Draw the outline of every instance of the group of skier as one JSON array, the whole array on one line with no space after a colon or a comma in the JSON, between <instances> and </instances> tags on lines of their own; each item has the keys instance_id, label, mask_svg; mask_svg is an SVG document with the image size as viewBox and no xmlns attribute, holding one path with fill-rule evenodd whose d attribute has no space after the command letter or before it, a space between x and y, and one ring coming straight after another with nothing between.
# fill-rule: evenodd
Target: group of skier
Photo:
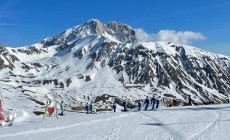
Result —
<instances>
[{"instance_id":1,"label":"group of skier","mask_svg":"<svg viewBox=\"0 0 230 140\"><path fill-rule=\"evenodd\" d=\"M88 102L85 107L86 111L86 114L92 114L93 110L93 108L92 101L89 105Z\"/></svg>"},{"instance_id":2,"label":"group of skier","mask_svg":"<svg viewBox=\"0 0 230 140\"><path fill-rule=\"evenodd\" d=\"M147 96L144 102L145 108L144 110L147 110L149 106L150 102L152 105L152 109L156 109L155 108L157 109L159 106L160 100L154 96L150 99L147 97L149 96ZM138 110L139 111L140 111L143 103L142 104L142 100L138 100L137 104ZM123 103L123 109L124 107L123 111L128 111L127 108L127 104L125 100ZM114 112L116 112L116 108L115 110L116 105L115 108L113 104L113 106Z\"/></svg>"},{"instance_id":3,"label":"group of skier","mask_svg":"<svg viewBox=\"0 0 230 140\"><path fill-rule=\"evenodd\" d=\"M155 97L154 95L151 99L147 98L149 97L147 96L144 102L145 108L144 110L147 110L149 106L150 102L152 105L152 109L156 109L155 108L157 109L159 106L159 101L160 103L159 99L155 98ZM140 111L141 110L142 102L140 99L138 102L138 111Z\"/></svg>"},{"instance_id":4,"label":"group of skier","mask_svg":"<svg viewBox=\"0 0 230 140\"><path fill-rule=\"evenodd\" d=\"M144 103L142 100L138 100L137 103L137 107L139 112L140 111L142 106L146 106L144 108L144 110L147 110L149 108L150 104L152 104L152 108L150 109L158 109L160 101L158 98L153 95L154 96L150 98L147 96L145 100L144 99ZM93 112L93 106L92 102L89 104L90 103L86 103L85 108L86 114L92 114ZM61 112L57 115L63 116L61 115L64 115L64 103L62 100L60 103L60 108ZM127 102L125 101L122 103L123 107L123 111L128 111L127 106ZM113 112L116 112L117 106L115 102L112 104ZM191 102L190 99L189 101Z\"/></svg>"}]
</instances>

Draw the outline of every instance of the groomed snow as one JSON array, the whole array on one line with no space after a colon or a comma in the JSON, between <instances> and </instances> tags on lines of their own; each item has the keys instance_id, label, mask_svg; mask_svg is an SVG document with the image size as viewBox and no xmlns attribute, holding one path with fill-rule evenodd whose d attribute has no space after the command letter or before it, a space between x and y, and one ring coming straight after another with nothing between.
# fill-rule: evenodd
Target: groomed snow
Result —
<instances>
[{"instance_id":1,"label":"groomed snow","mask_svg":"<svg viewBox=\"0 0 230 140\"><path fill-rule=\"evenodd\" d=\"M204 140L228 140L230 136L229 130L230 124L230 107L229 103L224 105L206 106L180 107L162 108L155 111L142 111L138 112L134 111L114 113L106 113L92 114L90 115L82 113L71 113L67 112L66 116L60 117L58 119L54 118L45 118L43 121L42 116L34 116L22 115L27 119L17 118L23 121L18 121L11 127L6 127L0 128L0 139L3 140L55 140L108 140L156 140L195 140L199 139Z\"/></svg>"}]
</instances>

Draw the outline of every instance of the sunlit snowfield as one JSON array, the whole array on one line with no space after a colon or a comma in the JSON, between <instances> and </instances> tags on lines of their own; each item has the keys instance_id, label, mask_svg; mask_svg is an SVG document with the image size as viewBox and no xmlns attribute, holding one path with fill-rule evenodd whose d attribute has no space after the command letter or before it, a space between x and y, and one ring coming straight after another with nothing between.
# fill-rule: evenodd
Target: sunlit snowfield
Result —
<instances>
[{"instance_id":1,"label":"sunlit snowfield","mask_svg":"<svg viewBox=\"0 0 230 140\"><path fill-rule=\"evenodd\" d=\"M16 119L14 125L11 127L6 127L0 128L0 140L7 140L59 140L108 140L106 139L115 140L138 140L169 139L182 140L187 139L218 140L228 140L230 136L229 130L230 126L230 105L226 104L227 105L204 106L182 107L161 108L155 111L142 111L138 112L134 111L114 113L85 114L81 113L66 113L66 116L55 118L45 118L43 121L42 116L34 116L26 114Z\"/></svg>"}]
</instances>

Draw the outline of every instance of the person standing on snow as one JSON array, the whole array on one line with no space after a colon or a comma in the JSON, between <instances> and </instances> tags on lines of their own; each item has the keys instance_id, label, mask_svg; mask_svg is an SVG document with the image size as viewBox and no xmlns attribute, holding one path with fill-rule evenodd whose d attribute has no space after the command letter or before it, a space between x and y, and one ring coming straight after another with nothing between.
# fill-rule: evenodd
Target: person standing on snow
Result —
<instances>
[{"instance_id":1,"label":"person standing on snow","mask_svg":"<svg viewBox=\"0 0 230 140\"><path fill-rule=\"evenodd\" d=\"M92 105L92 101L89 106L89 113L92 114L93 106Z\"/></svg>"},{"instance_id":2,"label":"person standing on snow","mask_svg":"<svg viewBox=\"0 0 230 140\"><path fill-rule=\"evenodd\" d=\"M145 109L146 111L149 105L149 102L148 95L145 100L145 103L146 105Z\"/></svg>"},{"instance_id":3,"label":"person standing on snow","mask_svg":"<svg viewBox=\"0 0 230 140\"><path fill-rule=\"evenodd\" d=\"M60 116L64 115L64 104L63 99L60 104L60 107L61 113L58 115L62 115Z\"/></svg>"},{"instance_id":4,"label":"person standing on snow","mask_svg":"<svg viewBox=\"0 0 230 140\"><path fill-rule=\"evenodd\" d=\"M153 94L153 97L151 99L152 108L153 110L155 105L156 99L154 95Z\"/></svg>"},{"instance_id":5,"label":"person standing on snow","mask_svg":"<svg viewBox=\"0 0 230 140\"><path fill-rule=\"evenodd\" d=\"M230 92L228 95L228 103L230 103Z\"/></svg>"},{"instance_id":6,"label":"person standing on snow","mask_svg":"<svg viewBox=\"0 0 230 140\"><path fill-rule=\"evenodd\" d=\"M88 102L85 107L86 111L86 114L89 114L89 107Z\"/></svg>"},{"instance_id":7,"label":"person standing on snow","mask_svg":"<svg viewBox=\"0 0 230 140\"><path fill-rule=\"evenodd\" d=\"M188 98L189 102L189 105L192 105L192 101L191 96L190 94Z\"/></svg>"},{"instance_id":8,"label":"person standing on snow","mask_svg":"<svg viewBox=\"0 0 230 140\"><path fill-rule=\"evenodd\" d=\"M160 100L159 97L159 96L155 99L156 105L156 109L158 109Z\"/></svg>"},{"instance_id":9,"label":"person standing on snow","mask_svg":"<svg viewBox=\"0 0 230 140\"><path fill-rule=\"evenodd\" d=\"M116 103L114 102L112 107L113 107L114 112L116 112Z\"/></svg>"},{"instance_id":10,"label":"person standing on snow","mask_svg":"<svg viewBox=\"0 0 230 140\"><path fill-rule=\"evenodd\" d=\"M123 102L124 111L127 111L126 101Z\"/></svg>"},{"instance_id":11,"label":"person standing on snow","mask_svg":"<svg viewBox=\"0 0 230 140\"><path fill-rule=\"evenodd\" d=\"M138 111L140 111L141 107L141 100L138 100Z\"/></svg>"}]
</instances>

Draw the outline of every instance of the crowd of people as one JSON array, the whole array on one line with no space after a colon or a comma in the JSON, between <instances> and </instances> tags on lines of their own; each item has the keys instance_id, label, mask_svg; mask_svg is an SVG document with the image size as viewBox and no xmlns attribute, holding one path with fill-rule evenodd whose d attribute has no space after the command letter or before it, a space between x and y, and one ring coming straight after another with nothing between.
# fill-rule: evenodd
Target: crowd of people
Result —
<instances>
[{"instance_id":1,"label":"crowd of people","mask_svg":"<svg viewBox=\"0 0 230 140\"><path fill-rule=\"evenodd\" d=\"M151 109L158 109L160 102L160 100L158 96L153 95L153 96L149 98L148 95L145 100L139 100L138 99L137 104L136 106L138 111L140 111L142 107L143 106L144 106L144 110L148 110L151 104ZM93 104L92 101L89 105L89 103L86 103L85 108L86 114L92 114L93 112ZM62 100L60 103L60 108L61 112L57 115L64 115L64 103ZM122 112L123 111L128 111L128 106L127 108L128 103L124 100L122 104L123 108ZM115 102L112 105L113 112L116 112L117 108L117 106ZM192 105L192 100L190 95L188 98L188 104L191 105ZM172 98L171 103L170 107L171 106L174 106L174 101ZM163 101L164 103L164 100Z\"/></svg>"},{"instance_id":2,"label":"crowd of people","mask_svg":"<svg viewBox=\"0 0 230 140\"><path fill-rule=\"evenodd\" d=\"M93 108L92 101L89 106L88 102L85 107L86 113L87 114L92 114Z\"/></svg>"},{"instance_id":3,"label":"crowd of people","mask_svg":"<svg viewBox=\"0 0 230 140\"><path fill-rule=\"evenodd\" d=\"M151 103L151 106L152 104L151 109L158 109L160 102L160 101L159 97L158 97L154 95L152 96L154 97L149 98L148 95L144 101L142 100L138 100L137 103L137 110L140 111L142 106L144 106L144 110L148 110L148 109ZM86 114L92 114L93 109L91 108L93 108L92 101L89 105L87 102L85 108ZM127 102L124 100L122 104L123 108L124 109L120 111L128 111ZM112 105L113 112L116 112L117 108L117 106L115 102ZM191 98L190 97L189 102L191 102Z\"/></svg>"},{"instance_id":4,"label":"crowd of people","mask_svg":"<svg viewBox=\"0 0 230 140\"><path fill-rule=\"evenodd\" d=\"M153 97L149 99L148 96L147 96L144 102L142 100L138 100L137 104L138 110L139 111L140 111L142 106L144 105L145 107L144 111L145 110L147 110L149 106L149 104L152 104L152 109L157 109L159 107L159 103L160 103L159 99L154 96ZM127 104L125 100L123 103L123 107L124 107L123 111L128 111L127 108ZM114 108L114 113L116 111Z\"/></svg>"},{"instance_id":5,"label":"crowd of people","mask_svg":"<svg viewBox=\"0 0 230 140\"><path fill-rule=\"evenodd\" d=\"M144 102L142 100L138 100L137 103L138 111L140 111L142 106L145 106L145 109L143 110L147 110L149 106L149 104L152 104L152 108L150 109L157 109L159 107L159 103L160 103L159 99L154 96L150 99L147 97L149 96L147 96ZM85 108L86 114L92 114L93 110L93 103L91 102L89 105L87 102ZM122 106L123 106L123 110L121 111L128 111L127 102L125 101L123 101ZM116 112L117 108L117 106L115 102L112 105L113 112Z\"/></svg>"}]
</instances>

